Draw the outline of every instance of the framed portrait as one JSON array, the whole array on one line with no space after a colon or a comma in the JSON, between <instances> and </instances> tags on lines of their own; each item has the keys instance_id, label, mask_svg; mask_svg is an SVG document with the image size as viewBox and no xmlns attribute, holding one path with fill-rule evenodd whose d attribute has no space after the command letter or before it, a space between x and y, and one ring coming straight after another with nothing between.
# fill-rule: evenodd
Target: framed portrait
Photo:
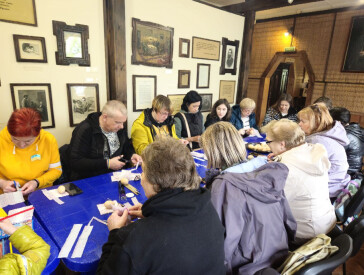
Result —
<instances>
[{"instance_id":1,"label":"framed portrait","mask_svg":"<svg viewBox=\"0 0 364 275\"><path fill-rule=\"evenodd\" d=\"M349 35L346 52L343 64L342 71L345 72L364 72L364 16L357 16L352 18L350 34Z\"/></svg>"},{"instance_id":2,"label":"framed portrait","mask_svg":"<svg viewBox=\"0 0 364 275\"><path fill-rule=\"evenodd\" d=\"M200 94L201 98L202 96L202 100L201 104L202 106L201 108L201 112L210 112L212 107L212 94Z\"/></svg>"},{"instance_id":3,"label":"framed portrait","mask_svg":"<svg viewBox=\"0 0 364 275\"><path fill-rule=\"evenodd\" d=\"M21 24L33 26L37 26L36 9L35 0L28 0L16 1L0 1L0 21L3 21L11 23Z\"/></svg>"},{"instance_id":4,"label":"framed portrait","mask_svg":"<svg viewBox=\"0 0 364 275\"><path fill-rule=\"evenodd\" d=\"M210 64L206 64L198 63L197 66L197 79L196 88L209 88L210 74Z\"/></svg>"},{"instance_id":5,"label":"framed portrait","mask_svg":"<svg viewBox=\"0 0 364 275\"><path fill-rule=\"evenodd\" d=\"M88 47L89 29L87 25L76 24L75 26L68 25L64 22L56 21L52 21L53 25L53 33L56 37L57 41L56 64L59 65L64 65L77 64L80 66L90 66L90 57Z\"/></svg>"},{"instance_id":6,"label":"framed portrait","mask_svg":"<svg viewBox=\"0 0 364 275\"><path fill-rule=\"evenodd\" d=\"M218 41L203 38L197 37L193 37L192 40L192 58L205 59L218 61L220 57L220 42Z\"/></svg>"},{"instance_id":7,"label":"framed portrait","mask_svg":"<svg viewBox=\"0 0 364 275\"><path fill-rule=\"evenodd\" d=\"M171 106L173 109L173 114L171 115L174 115L180 111L181 110L181 106L183 102L183 98L185 97L185 94L175 94L171 95L167 95L167 96L171 101Z\"/></svg>"},{"instance_id":8,"label":"framed portrait","mask_svg":"<svg viewBox=\"0 0 364 275\"><path fill-rule=\"evenodd\" d=\"M47 63L47 58L45 41L45 37L39 37L20 35L13 35L15 53L17 62L34 62Z\"/></svg>"},{"instance_id":9,"label":"framed portrait","mask_svg":"<svg viewBox=\"0 0 364 275\"><path fill-rule=\"evenodd\" d=\"M190 40L188 39L180 38L179 41L179 57L183 57L188 58L190 57Z\"/></svg>"},{"instance_id":10,"label":"framed portrait","mask_svg":"<svg viewBox=\"0 0 364 275\"><path fill-rule=\"evenodd\" d=\"M134 75L132 76L133 84L133 111L142 111L147 108L151 108L153 99L156 95L157 83L157 78L156 76L148 75Z\"/></svg>"},{"instance_id":11,"label":"framed portrait","mask_svg":"<svg viewBox=\"0 0 364 275\"><path fill-rule=\"evenodd\" d=\"M190 88L190 70L178 70L178 88Z\"/></svg>"},{"instance_id":12,"label":"framed portrait","mask_svg":"<svg viewBox=\"0 0 364 275\"><path fill-rule=\"evenodd\" d=\"M93 112L100 112L99 93L99 84L93 84L89 83L85 84L71 84L67 84L68 105L69 111L69 118L71 127L76 126L85 119L86 119L89 114Z\"/></svg>"},{"instance_id":13,"label":"framed portrait","mask_svg":"<svg viewBox=\"0 0 364 275\"><path fill-rule=\"evenodd\" d=\"M223 48L222 51L222 56L220 70L220 75L224 74L229 73L233 75L236 75L237 58L238 56L239 40L231 41L226 38L223 38L222 41Z\"/></svg>"},{"instance_id":14,"label":"framed portrait","mask_svg":"<svg viewBox=\"0 0 364 275\"><path fill-rule=\"evenodd\" d=\"M53 107L52 101L51 88L51 84L37 83L28 83L22 84L14 83L10 85L12 98L13 108L14 110L26 107L35 109L41 114L42 120L41 124L42 128L53 128L55 127Z\"/></svg>"},{"instance_id":15,"label":"framed portrait","mask_svg":"<svg viewBox=\"0 0 364 275\"><path fill-rule=\"evenodd\" d=\"M166 27L155 23L144 21L134 18L132 18L132 28L133 26L132 35L132 64L160 67L173 68L173 39L174 29L170 27Z\"/></svg>"},{"instance_id":16,"label":"framed portrait","mask_svg":"<svg viewBox=\"0 0 364 275\"><path fill-rule=\"evenodd\" d=\"M220 80L219 95L219 99L221 99L225 98L228 102L228 103L232 104L234 103L235 93L235 89L236 81L234 81Z\"/></svg>"}]
</instances>

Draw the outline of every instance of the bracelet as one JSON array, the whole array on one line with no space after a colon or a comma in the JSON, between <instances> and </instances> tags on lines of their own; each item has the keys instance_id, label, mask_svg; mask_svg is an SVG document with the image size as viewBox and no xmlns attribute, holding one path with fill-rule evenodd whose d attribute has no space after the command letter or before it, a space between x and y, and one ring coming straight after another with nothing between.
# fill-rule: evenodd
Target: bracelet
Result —
<instances>
[{"instance_id":1,"label":"bracelet","mask_svg":"<svg viewBox=\"0 0 364 275\"><path fill-rule=\"evenodd\" d=\"M36 181L37 184L36 188L38 188L40 183L38 183L40 182L36 179L33 180Z\"/></svg>"}]
</instances>

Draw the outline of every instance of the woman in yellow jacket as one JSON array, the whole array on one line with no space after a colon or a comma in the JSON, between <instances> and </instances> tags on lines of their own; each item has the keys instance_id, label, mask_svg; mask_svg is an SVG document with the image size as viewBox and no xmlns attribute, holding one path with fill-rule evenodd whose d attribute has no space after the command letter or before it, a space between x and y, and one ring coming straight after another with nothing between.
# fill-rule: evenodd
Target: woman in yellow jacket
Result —
<instances>
[{"instance_id":1,"label":"woman in yellow jacket","mask_svg":"<svg viewBox=\"0 0 364 275\"><path fill-rule=\"evenodd\" d=\"M4 192L15 192L17 186L21 186L23 195L27 195L39 188L51 186L55 180L59 178L62 172L57 142L53 135L41 129L41 116L36 110L29 108L22 108L13 112L6 127L0 132L0 194Z\"/></svg>"},{"instance_id":2,"label":"woman in yellow jacket","mask_svg":"<svg viewBox=\"0 0 364 275\"><path fill-rule=\"evenodd\" d=\"M170 113L172 113L171 102L169 98L163 95L159 95L154 98L152 104L152 108L148 108L144 110L141 114L134 122L132 126L131 133L132 142L135 150L136 154L140 155L147 146L155 140L157 136L170 136L176 139L179 139L176 134L175 129L174 120ZM184 144L188 144L188 142L184 140L180 140Z\"/></svg>"},{"instance_id":3,"label":"woman in yellow jacket","mask_svg":"<svg viewBox=\"0 0 364 275\"><path fill-rule=\"evenodd\" d=\"M19 228L13 226L9 219L5 220L0 222L0 229L10 236L9 240L12 244L21 254L10 253L3 256L0 260L0 275L25 274L31 275L32 274L41 274L47 263L47 261L50 255L50 246L41 239L29 226L25 225ZM0 207L0 217L3 210Z\"/></svg>"}]
</instances>

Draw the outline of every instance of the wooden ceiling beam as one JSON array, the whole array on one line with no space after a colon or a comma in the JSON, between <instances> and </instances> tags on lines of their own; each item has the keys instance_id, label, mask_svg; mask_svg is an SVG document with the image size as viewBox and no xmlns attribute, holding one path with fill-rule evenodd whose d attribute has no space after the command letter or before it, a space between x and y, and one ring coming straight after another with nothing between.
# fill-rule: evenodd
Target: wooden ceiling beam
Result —
<instances>
[{"instance_id":1,"label":"wooden ceiling beam","mask_svg":"<svg viewBox=\"0 0 364 275\"><path fill-rule=\"evenodd\" d=\"M322 1L324 0L294 0L292 4L289 4L287 0L245 0L245 2L243 3L235 4L222 7L220 8L223 10L233 13L241 15L248 11L259 11L277 8L294 5L310 3L311 2L315 2Z\"/></svg>"}]
</instances>

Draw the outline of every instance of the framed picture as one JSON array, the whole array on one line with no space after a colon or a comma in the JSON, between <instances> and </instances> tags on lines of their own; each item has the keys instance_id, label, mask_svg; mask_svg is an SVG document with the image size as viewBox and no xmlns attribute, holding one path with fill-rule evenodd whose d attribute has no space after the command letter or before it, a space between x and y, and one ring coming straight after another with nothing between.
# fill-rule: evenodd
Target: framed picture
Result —
<instances>
[{"instance_id":1,"label":"framed picture","mask_svg":"<svg viewBox=\"0 0 364 275\"><path fill-rule=\"evenodd\" d=\"M351 29L347 45L347 48L343 64L342 71L345 72L364 72L364 16L357 16L352 18Z\"/></svg>"},{"instance_id":2,"label":"framed picture","mask_svg":"<svg viewBox=\"0 0 364 275\"><path fill-rule=\"evenodd\" d=\"M179 41L179 57L183 57L188 58L190 57L190 40L188 39L180 38Z\"/></svg>"},{"instance_id":3,"label":"framed picture","mask_svg":"<svg viewBox=\"0 0 364 275\"><path fill-rule=\"evenodd\" d=\"M34 62L47 63L47 58L45 41L45 37L39 37L19 35L13 35L14 45L16 57L17 62Z\"/></svg>"},{"instance_id":4,"label":"framed picture","mask_svg":"<svg viewBox=\"0 0 364 275\"><path fill-rule=\"evenodd\" d=\"M51 85L42 83L21 84L15 83L17 84L10 84L11 92L12 97L13 109L19 109L25 107L32 108L36 110L41 114L42 120L41 124L42 128L54 128L55 126L53 109L52 100L51 89Z\"/></svg>"},{"instance_id":5,"label":"framed picture","mask_svg":"<svg viewBox=\"0 0 364 275\"><path fill-rule=\"evenodd\" d=\"M13 23L28 25L33 26L37 26L36 9L35 4L35 0L28 0L16 1L0 1L0 21L3 21Z\"/></svg>"},{"instance_id":6,"label":"framed picture","mask_svg":"<svg viewBox=\"0 0 364 275\"><path fill-rule=\"evenodd\" d=\"M68 25L64 22L56 21L52 21L53 25L53 34L56 35L57 41L56 64L59 65L64 65L77 64L80 66L90 66L90 56L88 51L88 47L89 29L87 25L83 25L77 24L74 26Z\"/></svg>"},{"instance_id":7,"label":"framed picture","mask_svg":"<svg viewBox=\"0 0 364 275\"><path fill-rule=\"evenodd\" d=\"M228 73L231 73L232 75L236 75L237 58L238 56L239 40L231 41L226 38L223 38L222 41L223 48L222 53L222 57L220 69L220 75Z\"/></svg>"},{"instance_id":8,"label":"framed picture","mask_svg":"<svg viewBox=\"0 0 364 275\"><path fill-rule=\"evenodd\" d=\"M209 88L210 72L210 64L206 64L198 63L197 66L197 80L196 87L199 88Z\"/></svg>"},{"instance_id":9,"label":"framed picture","mask_svg":"<svg viewBox=\"0 0 364 275\"><path fill-rule=\"evenodd\" d=\"M147 108L151 108L153 99L156 96L157 78L156 76L148 75L134 75L132 76L133 82L133 111L142 111Z\"/></svg>"},{"instance_id":10,"label":"framed picture","mask_svg":"<svg viewBox=\"0 0 364 275\"><path fill-rule=\"evenodd\" d=\"M178 70L178 88L190 88L190 70Z\"/></svg>"},{"instance_id":11,"label":"framed picture","mask_svg":"<svg viewBox=\"0 0 364 275\"><path fill-rule=\"evenodd\" d=\"M218 61L220 57L220 42L218 41L207 39L197 37L193 37L192 40L192 58L214 60Z\"/></svg>"},{"instance_id":12,"label":"framed picture","mask_svg":"<svg viewBox=\"0 0 364 275\"><path fill-rule=\"evenodd\" d=\"M210 112L212 107L212 94L200 94L201 98L202 96L202 100L201 104L202 106L201 108L201 112Z\"/></svg>"},{"instance_id":13,"label":"framed picture","mask_svg":"<svg viewBox=\"0 0 364 275\"><path fill-rule=\"evenodd\" d=\"M236 81L234 81L220 80L219 97L219 99L221 99L225 98L228 102L228 103L232 104L234 103L235 93L235 89Z\"/></svg>"},{"instance_id":14,"label":"framed picture","mask_svg":"<svg viewBox=\"0 0 364 275\"><path fill-rule=\"evenodd\" d=\"M170 27L166 27L155 23L143 21L132 17L132 25L133 29L132 34L132 64L138 64L149 66L172 68L173 64L172 60L173 58L173 39L174 29Z\"/></svg>"},{"instance_id":15,"label":"framed picture","mask_svg":"<svg viewBox=\"0 0 364 275\"><path fill-rule=\"evenodd\" d=\"M68 106L69 110L69 114L70 126L72 127L77 125L85 119L90 113L95 112L100 112L99 93L99 84L92 84L86 83L88 84L67 84Z\"/></svg>"},{"instance_id":16,"label":"framed picture","mask_svg":"<svg viewBox=\"0 0 364 275\"><path fill-rule=\"evenodd\" d=\"M167 96L171 101L171 106L173 109L173 114L171 115L174 115L180 111L181 110L181 106L183 102L183 98L185 97L185 94L175 94L171 95L167 95Z\"/></svg>"}]
</instances>

